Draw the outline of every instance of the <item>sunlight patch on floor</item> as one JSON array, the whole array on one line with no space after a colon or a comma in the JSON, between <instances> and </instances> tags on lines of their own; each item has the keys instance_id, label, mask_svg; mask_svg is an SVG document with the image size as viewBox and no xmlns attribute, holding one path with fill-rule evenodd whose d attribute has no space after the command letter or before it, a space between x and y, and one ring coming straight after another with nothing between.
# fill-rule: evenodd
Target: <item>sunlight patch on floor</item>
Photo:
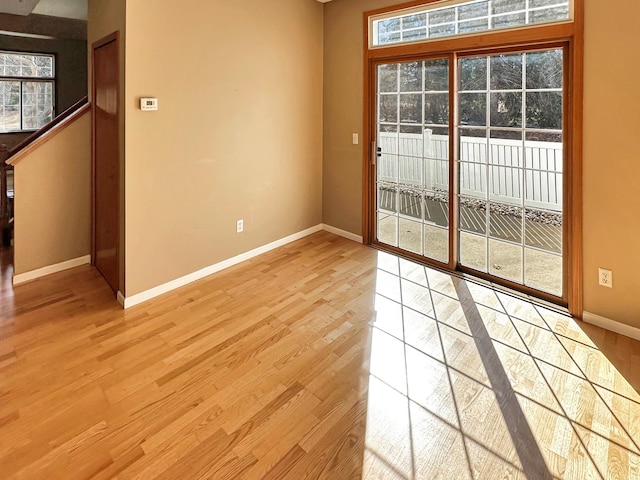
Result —
<instances>
[{"instance_id":1,"label":"sunlight patch on floor","mask_svg":"<svg viewBox=\"0 0 640 480\"><path fill-rule=\"evenodd\" d=\"M368 407L363 479L489 479L500 478L613 479L640 478L640 396L573 318L522 299L379 252L374 321L372 325Z\"/></svg>"}]
</instances>

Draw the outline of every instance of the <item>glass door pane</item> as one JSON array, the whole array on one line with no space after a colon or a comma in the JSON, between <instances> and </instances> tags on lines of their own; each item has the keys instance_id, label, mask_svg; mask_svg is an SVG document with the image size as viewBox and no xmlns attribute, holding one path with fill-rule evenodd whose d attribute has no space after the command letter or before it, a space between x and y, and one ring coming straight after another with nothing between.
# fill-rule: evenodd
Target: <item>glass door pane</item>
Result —
<instances>
[{"instance_id":1,"label":"glass door pane","mask_svg":"<svg viewBox=\"0 0 640 480\"><path fill-rule=\"evenodd\" d=\"M563 294L562 228L563 218L563 49L463 58L458 61L458 86L459 198L459 263L466 267L559 296Z\"/></svg>"},{"instance_id":2,"label":"glass door pane","mask_svg":"<svg viewBox=\"0 0 640 480\"><path fill-rule=\"evenodd\" d=\"M382 64L377 67L376 104L376 139L380 154L377 160L376 181L376 206L377 240L382 243L400 248L445 263L449 260L449 59Z\"/></svg>"}]
</instances>

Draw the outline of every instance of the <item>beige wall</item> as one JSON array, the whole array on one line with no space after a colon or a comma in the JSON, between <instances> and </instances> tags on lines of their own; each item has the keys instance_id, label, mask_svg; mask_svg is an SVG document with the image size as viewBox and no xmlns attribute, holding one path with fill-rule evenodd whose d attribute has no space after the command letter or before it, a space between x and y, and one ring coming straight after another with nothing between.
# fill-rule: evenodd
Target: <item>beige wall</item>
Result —
<instances>
[{"instance_id":1,"label":"beige wall","mask_svg":"<svg viewBox=\"0 0 640 480\"><path fill-rule=\"evenodd\" d=\"M119 32L120 80L120 136L119 140L120 146L120 223L119 227L120 243L119 291L124 292L125 274L125 227L124 223L125 213L125 202L124 198L125 178L125 79L126 26L126 0L88 0L88 22L87 26L88 46L89 84L88 89L90 98L92 91L91 65L92 59L92 44L97 41L115 32Z\"/></svg>"},{"instance_id":2,"label":"beige wall","mask_svg":"<svg viewBox=\"0 0 640 480\"><path fill-rule=\"evenodd\" d=\"M638 240L640 233L640 216L636 213L640 206L640 150L637 146L640 104L640 57L637 52L640 3L635 0L621 0L614 9L606 2L586 1L585 55L584 232L584 278L585 310L640 328L640 277L637 273L640 263ZM362 184L362 146L351 146L351 132L362 132L363 90L362 12L399 3L394 0L334 0L325 5L324 98L323 222L361 235ZM614 289L608 289L597 285L597 267L612 268L614 275Z\"/></svg>"},{"instance_id":3,"label":"beige wall","mask_svg":"<svg viewBox=\"0 0 640 480\"><path fill-rule=\"evenodd\" d=\"M243 0L218 2L154 0L152 9L148 0L127 0L126 95L126 295L130 296L320 223L322 203L322 104L323 6L315 0ZM159 112L141 112L137 106L141 96L159 97ZM236 235L236 219L245 219L245 233Z\"/></svg>"},{"instance_id":4,"label":"beige wall","mask_svg":"<svg viewBox=\"0 0 640 480\"><path fill-rule=\"evenodd\" d=\"M14 274L21 274L90 254L90 177L91 173L90 134L90 115L86 113L59 133L20 160L15 167L14 174L15 189Z\"/></svg>"},{"instance_id":5,"label":"beige wall","mask_svg":"<svg viewBox=\"0 0 640 480\"><path fill-rule=\"evenodd\" d=\"M637 0L618 0L613 9L611 3L586 0L585 48L584 157L584 200L585 310L640 328L640 240L640 149L638 145L640 121L640 57L638 53L640 4ZM613 270L614 289L598 286L598 266Z\"/></svg>"},{"instance_id":6,"label":"beige wall","mask_svg":"<svg viewBox=\"0 0 640 480\"><path fill-rule=\"evenodd\" d=\"M362 235L362 203L363 145L352 145L352 133L358 133L362 140L363 132L363 12L399 3L397 0L335 0L325 5L324 36L324 110L323 201L323 222L330 225L358 235Z\"/></svg>"},{"instance_id":7,"label":"beige wall","mask_svg":"<svg viewBox=\"0 0 640 480\"><path fill-rule=\"evenodd\" d=\"M214 2L210 4L191 0L175 5L167 0L156 2L152 11L144 0L128 0L126 5L128 34L126 67L127 173L127 296L139 292L320 222L361 235L362 145L351 145L351 132L362 133L362 12L399 2L392 0L336 0L324 5L324 79L322 83L322 6L313 0ZM634 212L639 203L640 173L636 168L635 113L640 106L636 82L640 69L634 20L640 13L636 0L623 0L626 13L622 18L602 2L586 2L584 206L585 212L585 310L635 326L640 326L640 281L634 271L640 260L636 246L640 223ZM91 24L124 25L124 16L102 11L108 0L90 0L90 37L97 38ZM145 94L160 98L160 111L146 114L137 110L137 99ZM614 270L614 290L597 286L597 266ZM235 235L235 219L245 219L246 233ZM116 10L121 11L125 0L119 0ZM167 63L183 67L166 70ZM318 157L323 150L322 168Z\"/></svg>"}]
</instances>

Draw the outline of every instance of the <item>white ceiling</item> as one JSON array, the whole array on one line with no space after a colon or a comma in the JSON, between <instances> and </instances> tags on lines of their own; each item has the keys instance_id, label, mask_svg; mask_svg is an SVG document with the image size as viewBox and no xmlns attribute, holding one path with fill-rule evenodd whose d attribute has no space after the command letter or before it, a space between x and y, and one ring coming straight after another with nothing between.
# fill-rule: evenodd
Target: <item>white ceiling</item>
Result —
<instances>
[{"instance_id":1,"label":"white ceiling","mask_svg":"<svg viewBox=\"0 0 640 480\"><path fill-rule=\"evenodd\" d=\"M88 0L40 0L33 10L34 14L46 15L51 16L84 20L87 20L88 4Z\"/></svg>"},{"instance_id":2,"label":"white ceiling","mask_svg":"<svg viewBox=\"0 0 640 480\"><path fill-rule=\"evenodd\" d=\"M26 16L32 13L36 14L67 18L87 20L87 0L0 0L0 13L5 13Z\"/></svg>"},{"instance_id":3,"label":"white ceiling","mask_svg":"<svg viewBox=\"0 0 640 480\"><path fill-rule=\"evenodd\" d=\"M38 2L38 0L0 0L0 13L6 13L25 16L30 14L33 9Z\"/></svg>"}]
</instances>

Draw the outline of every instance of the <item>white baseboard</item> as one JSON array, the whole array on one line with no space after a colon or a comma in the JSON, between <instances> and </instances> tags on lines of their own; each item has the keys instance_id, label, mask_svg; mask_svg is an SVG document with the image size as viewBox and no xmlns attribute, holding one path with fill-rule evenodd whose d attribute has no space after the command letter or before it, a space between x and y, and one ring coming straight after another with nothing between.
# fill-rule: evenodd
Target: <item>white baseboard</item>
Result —
<instances>
[{"instance_id":1,"label":"white baseboard","mask_svg":"<svg viewBox=\"0 0 640 480\"><path fill-rule=\"evenodd\" d=\"M595 314L584 311L583 314L583 321L590 324L595 325L600 327L631 338L640 341L640 328L633 327Z\"/></svg>"},{"instance_id":2,"label":"white baseboard","mask_svg":"<svg viewBox=\"0 0 640 480\"><path fill-rule=\"evenodd\" d=\"M91 263L91 256L87 254L86 256L80 257L53 265L34 270L26 273L18 274L13 276L13 285L18 285L41 277L56 273L83 265Z\"/></svg>"},{"instance_id":3,"label":"white baseboard","mask_svg":"<svg viewBox=\"0 0 640 480\"><path fill-rule=\"evenodd\" d=\"M124 308L125 306L125 298L121 291L118 291L116 297L118 303Z\"/></svg>"},{"instance_id":4,"label":"white baseboard","mask_svg":"<svg viewBox=\"0 0 640 480\"><path fill-rule=\"evenodd\" d=\"M288 236L252 250L223 261L166 283L129 297L123 297L119 292L118 301L127 309L161 295L196 281L230 267L305 237L322 230L323 226L320 224L300 232Z\"/></svg>"},{"instance_id":5,"label":"white baseboard","mask_svg":"<svg viewBox=\"0 0 640 480\"><path fill-rule=\"evenodd\" d=\"M322 230L348 239L363 244L363 237L341 229L326 224L322 224Z\"/></svg>"}]
</instances>

